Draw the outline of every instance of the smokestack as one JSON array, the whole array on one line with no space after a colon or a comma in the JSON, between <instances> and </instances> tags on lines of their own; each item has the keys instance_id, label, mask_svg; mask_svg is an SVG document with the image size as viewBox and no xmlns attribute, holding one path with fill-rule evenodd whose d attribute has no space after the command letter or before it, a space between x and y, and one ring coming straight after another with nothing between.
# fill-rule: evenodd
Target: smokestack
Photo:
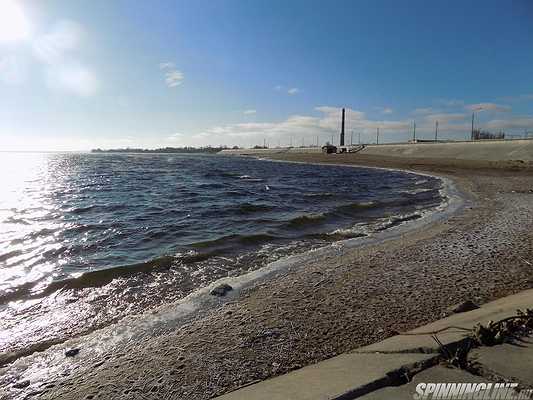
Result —
<instances>
[{"instance_id":1,"label":"smokestack","mask_svg":"<svg viewBox=\"0 0 533 400\"><path fill-rule=\"evenodd\" d=\"M344 146L345 142L345 110L343 107L342 112L342 123L340 139L340 146Z\"/></svg>"}]
</instances>

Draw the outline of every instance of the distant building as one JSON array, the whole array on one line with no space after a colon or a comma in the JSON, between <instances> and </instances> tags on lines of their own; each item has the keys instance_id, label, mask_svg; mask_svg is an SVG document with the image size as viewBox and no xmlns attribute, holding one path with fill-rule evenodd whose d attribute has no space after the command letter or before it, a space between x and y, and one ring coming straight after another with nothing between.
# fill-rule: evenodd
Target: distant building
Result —
<instances>
[{"instance_id":1,"label":"distant building","mask_svg":"<svg viewBox=\"0 0 533 400\"><path fill-rule=\"evenodd\" d=\"M337 147L329 143L326 143L326 145L322 146L322 152L328 154L336 153L337 151Z\"/></svg>"},{"instance_id":2,"label":"distant building","mask_svg":"<svg viewBox=\"0 0 533 400\"><path fill-rule=\"evenodd\" d=\"M505 139L505 133L502 132L498 133L490 133L492 132L478 130L474 130L473 132L472 139L475 140L500 140Z\"/></svg>"}]
</instances>

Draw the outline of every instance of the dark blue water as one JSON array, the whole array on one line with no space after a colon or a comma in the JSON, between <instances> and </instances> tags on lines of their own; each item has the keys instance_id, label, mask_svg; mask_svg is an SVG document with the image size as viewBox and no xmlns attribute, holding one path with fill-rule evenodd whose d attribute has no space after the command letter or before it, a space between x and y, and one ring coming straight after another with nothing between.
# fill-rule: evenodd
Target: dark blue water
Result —
<instances>
[{"instance_id":1,"label":"dark blue water","mask_svg":"<svg viewBox=\"0 0 533 400\"><path fill-rule=\"evenodd\" d=\"M368 235L416 218L440 203L440 180L392 171L357 168L280 163L225 156L201 155L53 154L27 154L3 153L2 158L2 193L0 199L0 297L3 336L0 348L16 347L22 336L38 342L56 336L79 334L99 327L123 317L184 296L195 289L223 276L246 273L280 257L348 238ZM72 313L81 317L78 321L71 320Z\"/></svg>"}]
</instances>

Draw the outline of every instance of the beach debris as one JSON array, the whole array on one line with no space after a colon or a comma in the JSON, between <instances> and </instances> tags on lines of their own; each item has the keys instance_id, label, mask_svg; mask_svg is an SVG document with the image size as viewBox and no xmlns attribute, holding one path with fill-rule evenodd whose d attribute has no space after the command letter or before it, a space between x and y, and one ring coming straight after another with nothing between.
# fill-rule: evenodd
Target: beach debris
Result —
<instances>
[{"instance_id":1,"label":"beach debris","mask_svg":"<svg viewBox=\"0 0 533 400\"><path fill-rule=\"evenodd\" d=\"M227 293L228 292L233 290L233 288L229 285L225 283L220 285L219 285L214 288L210 291L210 294L214 296L221 297L225 296Z\"/></svg>"},{"instance_id":2,"label":"beach debris","mask_svg":"<svg viewBox=\"0 0 533 400\"><path fill-rule=\"evenodd\" d=\"M491 346L503 343L533 330L533 310L529 309L517 310L517 315L497 321L489 321L487 325L478 324L473 330L472 337L479 345Z\"/></svg>"},{"instance_id":3,"label":"beach debris","mask_svg":"<svg viewBox=\"0 0 533 400\"><path fill-rule=\"evenodd\" d=\"M65 356L68 357L73 357L77 355L80 351L80 349L78 348L72 348L65 351Z\"/></svg>"},{"instance_id":4,"label":"beach debris","mask_svg":"<svg viewBox=\"0 0 533 400\"><path fill-rule=\"evenodd\" d=\"M471 311L479 308L479 306L472 301L468 300L450 307L449 311L452 313L461 313Z\"/></svg>"},{"instance_id":5,"label":"beach debris","mask_svg":"<svg viewBox=\"0 0 533 400\"><path fill-rule=\"evenodd\" d=\"M23 380L18 382L17 382L12 386L16 389L23 389L29 386L30 385L30 381L28 380Z\"/></svg>"}]
</instances>

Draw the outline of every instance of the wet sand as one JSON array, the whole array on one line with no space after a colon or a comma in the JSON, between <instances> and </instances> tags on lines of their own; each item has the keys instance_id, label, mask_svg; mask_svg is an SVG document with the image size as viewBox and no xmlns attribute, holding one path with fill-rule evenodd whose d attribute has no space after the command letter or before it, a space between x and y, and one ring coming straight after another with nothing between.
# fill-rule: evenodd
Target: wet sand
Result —
<instances>
[{"instance_id":1,"label":"wet sand","mask_svg":"<svg viewBox=\"0 0 533 400\"><path fill-rule=\"evenodd\" d=\"M207 399L236 389L241 386L281 374L379 340L441 318L450 306L468 299L480 304L533 286L533 169L519 162L492 163L440 162L417 159L415 164L405 159L382 158L352 155L290 154L271 157L289 161L358 164L420 171L450 178L472 198L467 207L446 219L388 241L369 246L340 251L335 257L320 257L299 268L283 270L266 281L244 290L237 298L217 308L203 311L184 326L141 341L136 340L91 358L71 359L72 367L31 390L39 399Z\"/></svg>"}]
</instances>

